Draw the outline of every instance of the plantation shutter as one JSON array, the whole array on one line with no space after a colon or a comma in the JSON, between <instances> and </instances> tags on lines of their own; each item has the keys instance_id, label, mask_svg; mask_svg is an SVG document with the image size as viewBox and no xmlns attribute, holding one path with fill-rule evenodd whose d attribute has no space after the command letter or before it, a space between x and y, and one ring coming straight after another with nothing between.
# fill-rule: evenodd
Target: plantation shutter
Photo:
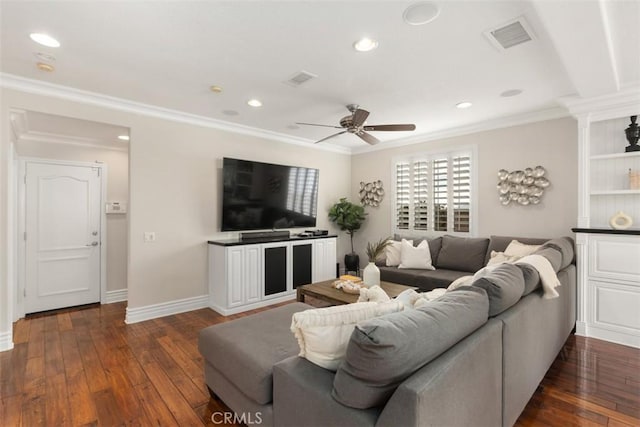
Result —
<instances>
[{"instance_id":1,"label":"plantation shutter","mask_svg":"<svg viewBox=\"0 0 640 427\"><path fill-rule=\"evenodd\" d=\"M433 227L434 231L447 231L447 215L448 193L448 160L444 158L442 159L437 159L433 161L433 216L434 220Z\"/></svg>"},{"instance_id":2,"label":"plantation shutter","mask_svg":"<svg viewBox=\"0 0 640 427\"><path fill-rule=\"evenodd\" d=\"M453 227L454 231L463 232L468 232L470 228L470 207L471 185L471 165L469 156L459 156L453 158L452 172L453 178Z\"/></svg>"},{"instance_id":3,"label":"plantation shutter","mask_svg":"<svg viewBox=\"0 0 640 427\"><path fill-rule=\"evenodd\" d=\"M410 164L407 162L403 163L398 163L396 166L396 225L397 229L409 229L410 219L409 220L410 212Z\"/></svg>"},{"instance_id":4,"label":"plantation shutter","mask_svg":"<svg viewBox=\"0 0 640 427\"><path fill-rule=\"evenodd\" d=\"M413 170L413 201L414 223L414 230L428 230L428 221L429 217L428 213L429 207L429 193L428 189L429 181L429 161L418 161L414 163Z\"/></svg>"}]
</instances>

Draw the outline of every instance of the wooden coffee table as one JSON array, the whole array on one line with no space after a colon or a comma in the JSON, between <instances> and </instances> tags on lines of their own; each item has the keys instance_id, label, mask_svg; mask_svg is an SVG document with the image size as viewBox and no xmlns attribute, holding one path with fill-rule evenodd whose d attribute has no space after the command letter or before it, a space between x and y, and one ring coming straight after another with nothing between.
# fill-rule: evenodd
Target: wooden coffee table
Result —
<instances>
[{"instance_id":1,"label":"wooden coffee table","mask_svg":"<svg viewBox=\"0 0 640 427\"><path fill-rule=\"evenodd\" d=\"M347 304L356 302L359 298L359 294L350 294L338 289L332 287L332 284L336 279L326 281L304 285L297 287L297 301L304 302L306 296L308 296L325 301L333 305ZM414 287L397 284L389 282L384 282L380 281L380 287L393 299L402 292L408 289L419 289Z\"/></svg>"}]
</instances>

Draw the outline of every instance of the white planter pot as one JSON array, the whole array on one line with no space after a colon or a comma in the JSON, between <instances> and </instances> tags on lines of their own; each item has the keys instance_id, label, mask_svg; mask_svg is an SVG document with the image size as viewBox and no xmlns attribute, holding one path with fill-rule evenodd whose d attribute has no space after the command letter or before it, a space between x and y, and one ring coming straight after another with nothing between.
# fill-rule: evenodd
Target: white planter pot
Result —
<instances>
[{"instance_id":1,"label":"white planter pot","mask_svg":"<svg viewBox=\"0 0 640 427\"><path fill-rule=\"evenodd\" d=\"M380 285L380 269L376 266L374 262L369 262L367 266L363 269L363 282L367 287L378 286Z\"/></svg>"}]
</instances>

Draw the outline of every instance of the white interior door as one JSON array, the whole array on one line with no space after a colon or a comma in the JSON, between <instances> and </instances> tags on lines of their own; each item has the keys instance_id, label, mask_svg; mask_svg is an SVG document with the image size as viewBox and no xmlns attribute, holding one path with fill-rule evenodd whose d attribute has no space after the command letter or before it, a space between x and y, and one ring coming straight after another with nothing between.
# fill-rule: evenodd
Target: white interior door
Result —
<instances>
[{"instance_id":1,"label":"white interior door","mask_svg":"<svg viewBox=\"0 0 640 427\"><path fill-rule=\"evenodd\" d=\"M27 162L25 184L25 312L30 313L91 303L100 302L101 224L101 188L100 167Z\"/></svg>"}]
</instances>

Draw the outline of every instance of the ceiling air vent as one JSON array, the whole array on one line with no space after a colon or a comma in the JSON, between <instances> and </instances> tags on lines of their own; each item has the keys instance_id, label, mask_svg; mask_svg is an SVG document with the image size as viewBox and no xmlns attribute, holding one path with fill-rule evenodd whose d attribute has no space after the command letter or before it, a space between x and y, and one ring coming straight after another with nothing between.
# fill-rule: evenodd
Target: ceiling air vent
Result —
<instances>
[{"instance_id":1,"label":"ceiling air vent","mask_svg":"<svg viewBox=\"0 0 640 427\"><path fill-rule=\"evenodd\" d=\"M534 37L530 27L523 17L521 17L500 27L486 31L485 34L491 43L497 48L502 51L534 39Z\"/></svg>"},{"instance_id":2,"label":"ceiling air vent","mask_svg":"<svg viewBox=\"0 0 640 427\"><path fill-rule=\"evenodd\" d=\"M318 76L312 73L303 70L303 71L298 72L288 78L284 83L294 87L298 87L312 79L318 77Z\"/></svg>"}]
</instances>

